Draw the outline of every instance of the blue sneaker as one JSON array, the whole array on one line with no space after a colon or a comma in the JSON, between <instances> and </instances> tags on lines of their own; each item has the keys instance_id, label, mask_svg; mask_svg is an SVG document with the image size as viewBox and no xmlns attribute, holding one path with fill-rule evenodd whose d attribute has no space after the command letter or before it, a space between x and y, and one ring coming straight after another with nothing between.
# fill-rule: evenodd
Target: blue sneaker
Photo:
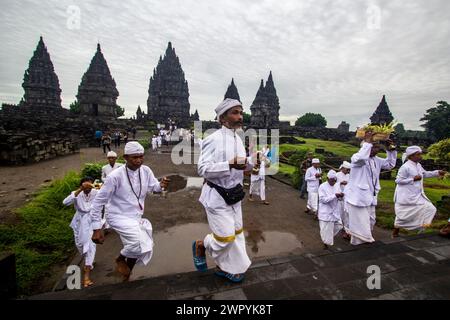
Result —
<instances>
[{"instance_id":1,"label":"blue sneaker","mask_svg":"<svg viewBox=\"0 0 450 320\"><path fill-rule=\"evenodd\" d=\"M198 271L203 272L207 271L207 266L206 257L201 257L196 255L196 241L193 241L192 246L193 257L194 265Z\"/></svg>"}]
</instances>

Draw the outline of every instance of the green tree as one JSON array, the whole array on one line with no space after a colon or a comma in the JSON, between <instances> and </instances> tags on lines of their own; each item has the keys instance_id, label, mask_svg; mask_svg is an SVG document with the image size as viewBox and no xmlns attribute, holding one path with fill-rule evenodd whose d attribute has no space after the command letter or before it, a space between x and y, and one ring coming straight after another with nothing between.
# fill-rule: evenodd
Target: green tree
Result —
<instances>
[{"instance_id":1,"label":"green tree","mask_svg":"<svg viewBox=\"0 0 450 320\"><path fill-rule=\"evenodd\" d=\"M326 119L320 114L310 113L306 113L306 114L298 118L295 123L296 126L305 127L326 127L327 123Z\"/></svg>"},{"instance_id":2,"label":"green tree","mask_svg":"<svg viewBox=\"0 0 450 320\"><path fill-rule=\"evenodd\" d=\"M124 108L123 108L118 105L116 105L117 118L118 117L120 117L124 115L124 110L125 112Z\"/></svg>"},{"instance_id":3,"label":"green tree","mask_svg":"<svg viewBox=\"0 0 450 320\"><path fill-rule=\"evenodd\" d=\"M81 110L80 109L80 104L76 99L75 101L71 103L69 107L71 112L76 113L74 114L79 114Z\"/></svg>"},{"instance_id":4,"label":"green tree","mask_svg":"<svg viewBox=\"0 0 450 320\"><path fill-rule=\"evenodd\" d=\"M250 124L251 120L251 115L249 113L245 113L244 111L243 116L243 123L246 124Z\"/></svg>"},{"instance_id":5,"label":"green tree","mask_svg":"<svg viewBox=\"0 0 450 320\"><path fill-rule=\"evenodd\" d=\"M426 132L436 140L442 140L450 137L450 105L445 101L438 101L436 107L431 108L427 110L423 118L419 119L426 122L420 126L425 128Z\"/></svg>"},{"instance_id":6,"label":"green tree","mask_svg":"<svg viewBox=\"0 0 450 320\"><path fill-rule=\"evenodd\" d=\"M395 133L400 137L404 135L405 133L405 129L403 124L402 123L398 123L395 127Z\"/></svg>"},{"instance_id":7,"label":"green tree","mask_svg":"<svg viewBox=\"0 0 450 320\"><path fill-rule=\"evenodd\" d=\"M449 161L450 159L450 138L448 138L440 141L431 145L428 149L429 153L432 157L440 159L438 160Z\"/></svg>"}]
</instances>

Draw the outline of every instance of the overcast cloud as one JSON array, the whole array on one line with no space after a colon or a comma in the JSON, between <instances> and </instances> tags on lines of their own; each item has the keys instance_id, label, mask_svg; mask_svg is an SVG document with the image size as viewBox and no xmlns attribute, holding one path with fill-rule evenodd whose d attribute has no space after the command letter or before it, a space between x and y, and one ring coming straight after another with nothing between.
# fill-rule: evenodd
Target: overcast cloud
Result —
<instances>
[{"instance_id":1,"label":"overcast cloud","mask_svg":"<svg viewBox=\"0 0 450 320\"><path fill-rule=\"evenodd\" d=\"M134 114L139 104L146 111L149 77L170 40L176 50L189 84L191 113L198 109L201 120L213 119L213 108L220 102L233 76L245 108L248 112L262 78L266 79L271 69L281 105L280 119L294 121L300 115L307 112L319 112L327 118L329 127L335 127L344 119L353 127L367 122L384 93L395 118L404 123L407 129L419 129L421 115L439 100L450 100L450 2L446 0L377 1L333 0L273 0L259 1L239 0L215 1L211 0L111 1L1 0L0 20L0 102L17 103L23 95L22 82L24 73L41 34L44 38L60 82L63 106L67 108L74 99L82 76L86 70L99 41L119 91L118 104L125 107L127 116ZM79 29L73 9L80 12Z\"/></svg>"}]
</instances>

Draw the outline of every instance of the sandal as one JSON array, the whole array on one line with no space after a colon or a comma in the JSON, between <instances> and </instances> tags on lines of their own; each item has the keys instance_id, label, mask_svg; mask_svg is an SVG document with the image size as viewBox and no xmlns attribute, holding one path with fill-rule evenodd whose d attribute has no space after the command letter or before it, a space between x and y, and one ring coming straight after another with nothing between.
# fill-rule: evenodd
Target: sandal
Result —
<instances>
[{"instance_id":1,"label":"sandal","mask_svg":"<svg viewBox=\"0 0 450 320\"><path fill-rule=\"evenodd\" d=\"M232 274L225 272L220 269L216 269L215 274L216 275L227 279L234 283L238 283L242 282L244 278L244 274Z\"/></svg>"},{"instance_id":2,"label":"sandal","mask_svg":"<svg viewBox=\"0 0 450 320\"><path fill-rule=\"evenodd\" d=\"M197 247L196 245L197 241L193 241L192 245L192 249L194 265L198 271L203 272L207 271L207 267L206 256L197 256Z\"/></svg>"}]
</instances>

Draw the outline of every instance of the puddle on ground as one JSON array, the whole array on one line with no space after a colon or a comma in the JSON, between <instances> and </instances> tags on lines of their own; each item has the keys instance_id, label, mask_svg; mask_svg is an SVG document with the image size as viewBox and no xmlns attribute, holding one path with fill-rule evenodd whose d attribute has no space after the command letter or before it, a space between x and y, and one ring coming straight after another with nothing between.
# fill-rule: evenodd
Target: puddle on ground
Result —
<instances>
[{"instance_id":1,"label":"puddle on ground","mask_svg":"<svg viewBox=\"0 0 450 320\"><path fill-rule=\"evenodd\" d=\"M211 232L208 225L204 223L192 223L170 228L165 231L155 232L153 236L155 243L154 253L149 266L137 266L133 272L135 279L143 277L151 277L169 274L193 271L195 270L192 259L192 241L198 239L203 239L206 234ZM261 257L269 257L281 255L286 255L290 253L298 253L303 246L301 242L294 234L284 232L251 230L245 232L246 238L247 252L250 258ZM208 266L214 266L214 261L207 257Z\"/></svg>"},{"instance_id":2,"label":"puddle on ground","mask_svg":"<svg viewBox=\"0 0 450 320\"><path fill-rule=\"evenodd\" d=\"M178 191L183 189L194 188L202 188L204 179L200 177L188 177L181 175L177 174L173 174L171 175L167 175L166 177L171 180L170 181L168 188L169 193Z\"/></svg>"}]
</instances>

